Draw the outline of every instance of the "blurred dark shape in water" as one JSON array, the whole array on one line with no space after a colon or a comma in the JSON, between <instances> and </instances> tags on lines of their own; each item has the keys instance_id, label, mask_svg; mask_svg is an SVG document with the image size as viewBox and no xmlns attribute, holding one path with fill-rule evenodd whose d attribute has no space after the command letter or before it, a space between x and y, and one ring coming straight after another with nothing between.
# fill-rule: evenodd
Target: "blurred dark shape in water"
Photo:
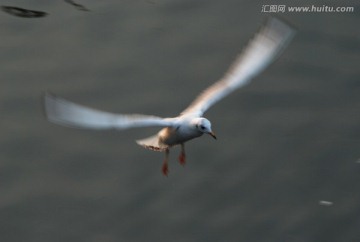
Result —
<instances>
[{"instance_id":1,"label":"blurred dark shape in water","mask_svg":"<svg viewBox=\"0 0 360 242\"><path fill-rule=\"evenodd\" d=\"M88 9L84 6L80 4L73 2L75 1L69 0L63 0L66 2L74 6L79 10L84 11L91 11Z\"/></svg>"},{"instance_id":2,"label":"blurred dark shape in water","mask_svg":"<svg viewBox=\"0 0 360 242\"><path fill-rule=\"evenodd\" d=\"M33 10L30 10L17 7L9 6L1 6L1 9L5 12L15 16L29 18L34 18L43 17L47 15L47 13L45 12Z\"/></svg>"}]
</instances>

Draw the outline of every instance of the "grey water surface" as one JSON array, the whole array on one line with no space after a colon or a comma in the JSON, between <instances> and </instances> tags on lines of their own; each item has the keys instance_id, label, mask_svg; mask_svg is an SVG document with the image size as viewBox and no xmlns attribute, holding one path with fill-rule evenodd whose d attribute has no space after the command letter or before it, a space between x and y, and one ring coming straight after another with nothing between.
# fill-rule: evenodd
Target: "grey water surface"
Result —
<instances>
[{"instance_id":1,"label":"grey water surface","mask_svg":"<svg viewBox=\"0 0 360 242\"><path fill-rule=\"evenodd\" d=\"M360 6L358 1L305 1L298 3L286 1L205 0L71 1L13 0L1 1L2 5L47 12L44 18L22 18L0 11L0 241L52 241L95 241L242 241L341 242L360 241ZM218 103L205 114L211 121L219 140L205 136L187 143L187 164L183 168L177 161L179 147L172 148L169 177L161 176L163 154L146 150L136 144L134 140L152 135L157 128L117 131L92 131L64 128L47 122L43 114L42 95L48 91L78 103L112 112L153 114L165 117L177 115L205 88L221 77L236 56L269 15L261 11L267 4L293 6L354 6L353 13L291 13L286 11L278 15L296 27L297 34L282 56L250 84Z\"/></svg>"}]
</instances>

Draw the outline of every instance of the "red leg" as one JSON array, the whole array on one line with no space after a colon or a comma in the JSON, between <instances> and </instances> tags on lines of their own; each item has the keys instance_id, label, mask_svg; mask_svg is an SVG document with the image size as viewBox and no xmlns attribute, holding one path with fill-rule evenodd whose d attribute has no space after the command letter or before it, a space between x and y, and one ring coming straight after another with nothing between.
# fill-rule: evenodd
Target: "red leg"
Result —
<instances>
[{"instance_id":1,"label":"red leg","mask_svg":"<svg viewBox=\"0 0 360 242\"><path fill-rule=\"evenodd\" d=\"M164 164L162 166L162 172L164 176L168 176L168 164L164 162Z\"/></svg>"},{"instance_id":2,"label":"red leg","mask_svg":"<svg viewBox=\"0 0 360 242\"><path fill-rule=\"evenodd\" d=\"M169 149L166 149L165 153L165 157L162 167L162 172L164 176L168 176L168 170L169 172L168 167L168 161L169 153Z\"/></svg>"},{"instance_id":3,"label":"red leg","mask_svg":"<svg viewBox=\"0 0 360 242\"><path fill-rule=\"evenodd\" d=\"M180 164L184 166L186 164L186 160L185 149L184 144L181 144L181 152L179 156L179 160Z\"/></svg>"}]
</instances>

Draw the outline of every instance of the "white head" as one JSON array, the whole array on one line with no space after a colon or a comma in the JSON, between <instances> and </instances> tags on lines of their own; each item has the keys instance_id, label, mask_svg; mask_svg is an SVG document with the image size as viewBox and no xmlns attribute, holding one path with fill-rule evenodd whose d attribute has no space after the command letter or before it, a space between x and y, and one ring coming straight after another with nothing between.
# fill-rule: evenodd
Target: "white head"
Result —
<instances>
[{"instance_id":1,"label":"white head","mask_svg":"<svg viewBox=\"0 0 360 242\"><path fill-rule=\"evenodd\" d=\"M196 118L194 121L194 122L196 129L202 133L205 133L211 135L215 140L216 138L216 137L214 133L211 128L211 124L209 120L201 117L202 118Z\"/></svg>"}]
</instances>

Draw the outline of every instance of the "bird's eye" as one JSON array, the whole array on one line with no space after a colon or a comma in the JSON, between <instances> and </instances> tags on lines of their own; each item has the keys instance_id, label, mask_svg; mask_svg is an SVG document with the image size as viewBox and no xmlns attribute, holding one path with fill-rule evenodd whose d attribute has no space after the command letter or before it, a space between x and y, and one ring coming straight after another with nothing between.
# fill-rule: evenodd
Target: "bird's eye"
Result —
<instances>
[{"instance_id":1,"label":"bird's eye","mask_svg":"<svg viewBox=\"0 0 360 242\"><path fill-rule=\"evenodd\" d=\"M202 125L200 125L200 129L203 130L206 128Z\"/></svg>"}]
</instances>

